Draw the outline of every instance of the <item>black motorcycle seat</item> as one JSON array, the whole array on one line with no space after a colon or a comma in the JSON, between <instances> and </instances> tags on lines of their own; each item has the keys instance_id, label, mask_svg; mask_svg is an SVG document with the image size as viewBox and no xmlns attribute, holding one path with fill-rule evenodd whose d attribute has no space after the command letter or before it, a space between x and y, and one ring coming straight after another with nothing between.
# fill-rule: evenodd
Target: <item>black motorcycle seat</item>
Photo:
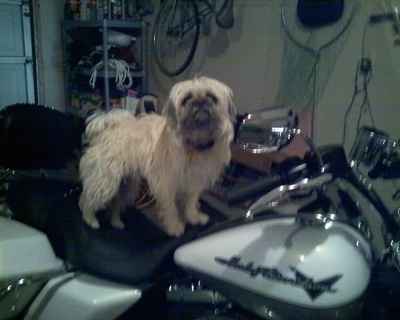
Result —
<instances>
[{"instance_id":1,"label":"black motorcycle seat","mask_svg":"<svg viewBox=\"0 0 400 320\"><path fill-rule=\"evenodd\" d=\"M81 190L80 184L75 182L44 178L40 179L29 179L25 178L13 181L10 185L8 198L10 208L13 212L16 219L46 233L51 244L57 256L64 260L72 268L106 279L134 285L140 285L154 280L175 268L173 261L173 252L178 246L191 239L202 229L198 227L188 227L184 235L177 238L169 236L156 226L142 213L134 209L130 209L124 214L123 219L126 225L124 230L115 229L110 226L105 214L99 213L101 227L97 230L92 229L83 222L78 203Z\"/></svg>"},{"instance_id":2,"label":"black motorcycle seat","mask_svg":"<svg viewBox=\"0 0 400 320\"><path fill-rule=\"evenodd\" d=\"M69 116L56 109L37 104L21 103L7 106L0 110L0 165L4 168L9 168L13 170L25 170L56 169L65 168L68 162L73 156L74 149L79 150L81 146L81 139L82 129L79 124Z\"/></svg>"}]
</instances>

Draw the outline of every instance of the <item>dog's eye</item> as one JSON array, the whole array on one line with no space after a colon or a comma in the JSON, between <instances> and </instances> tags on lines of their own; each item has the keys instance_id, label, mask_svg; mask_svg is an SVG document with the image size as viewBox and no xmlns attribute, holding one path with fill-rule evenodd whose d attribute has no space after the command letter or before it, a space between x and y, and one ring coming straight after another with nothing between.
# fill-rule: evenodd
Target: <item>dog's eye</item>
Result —
<instances>
[{"instance_id":1,"label":"dog's eye","mask_svg":"<svg viewBox=\"0 0 400 320\"><path fill-rule=\"evenodd\" d=\"M218 103L218 99L213 93L209 92L207 92L206 96L211 99L214 103Z\"/></svg>"},{"instance_id":2,"label":"dog's eye","mask_svg":"<svg viewBox=\"0 0 400 320\"><path fill-rule=\"evenodd\" d=\"M182 101L182 105L186 105L187 103L193 96L192 94L188 94Z\"/></svg>"}]
</instances>

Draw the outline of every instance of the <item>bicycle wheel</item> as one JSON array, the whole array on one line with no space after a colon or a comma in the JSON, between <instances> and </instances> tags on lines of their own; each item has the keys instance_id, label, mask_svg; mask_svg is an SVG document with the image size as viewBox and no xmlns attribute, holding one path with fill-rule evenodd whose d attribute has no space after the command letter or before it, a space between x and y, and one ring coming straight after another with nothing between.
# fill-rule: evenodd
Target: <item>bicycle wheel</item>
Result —
<instances>
[{"instance_id":1,"label":"bicycle wheel","mask_svg":"<svg viewBox=\"0 0 400 320\"><path fill-rule=\"evenodd\" d=\"M157 15L153 31L153 50L156 63L163 73L169 76L175 76L183 72L191 62L196 50L199 36L200 22L198 18L198 10L194 1L180 0L166 0L161 6Z\"/></svg>"}]
</instances>

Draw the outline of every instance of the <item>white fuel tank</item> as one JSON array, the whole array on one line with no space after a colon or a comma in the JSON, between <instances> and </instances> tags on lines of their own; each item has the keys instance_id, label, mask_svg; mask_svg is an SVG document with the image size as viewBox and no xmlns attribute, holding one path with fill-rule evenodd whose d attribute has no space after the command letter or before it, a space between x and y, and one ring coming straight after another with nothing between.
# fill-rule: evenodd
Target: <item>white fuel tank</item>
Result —
<instances>
[{"instance_id":1,"label":"white fuel tank","mask_svg":"<svg viewBox=\"0 0 400 320\"><path fill-rule=\"evenodd\" d=\"M293 216L266 218L218 231L207 235L185 245L177 250L174 257L177 264L199 275L203 275L208 279L214 279L220 283L226 283L228 288L239 288L256 295L297 306L316 309L330 309L348 304L360 297L367 288L371 274L371 251L368 242L353 228L343 222L319 220L315 215L306 215L301 218ZM229 297L236 290L227 290L224 294Z\"/></svg>"}]
</instances>

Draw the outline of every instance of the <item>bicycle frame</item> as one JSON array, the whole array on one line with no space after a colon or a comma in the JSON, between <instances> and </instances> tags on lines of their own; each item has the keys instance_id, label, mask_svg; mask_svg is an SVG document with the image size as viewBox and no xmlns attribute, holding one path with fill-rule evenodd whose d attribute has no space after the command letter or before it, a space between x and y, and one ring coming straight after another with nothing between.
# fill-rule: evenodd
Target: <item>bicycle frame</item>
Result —
<instances>
[{"instance_id":1,"label":"bicycle frame","mask_svg":"<svg viewBox=\"0 0 400 320\"><path fill-rule=\"evenodd\" d=\"M181 38L198 23L201 23L202 20L209 15L215 12L216 0L212 0L212 2L205 0L192 0L195 5L197 6L198 10L197 14L192 16L188 15L188 11L189 1L185 1L175 0L173 4L173 8L171 17L168 24L168 35L174 35L175 31L179 31L180 38ZM184 10L178 10L178 12L183 12L182 17L176 18L178 6L182 6ZM174 21L178 21L177 25Z\"/></svg>"},{"instance_id":2,"label":"bicycle frame","mask_svg":"<svg viewBox=\"0 0 400 320\"><path fill-rule=\"evenodd\" d=\"M233 24L233 16L232 12L233 0L225 0L218 12L216 9L216 0L164 0L159 10L154 24L153 35L154 56L157 64L163 73L169 76L175 76L183 72L190 64L195 54L199 38L200 29L203 24L204 34L208 34L211 20L210 17L214 16L218 26L222 28L231 28Z\"/></svg>"},{"instance_id":3,"label":"bicycle frame","mask_svg":"<svg viewBox=\"0 0 400 320\"><path fill-rule=\"evenodd\" d=\"M212 13L215 13L216 4L216 0L212 0L211 2L207 0L194 0L198 8L198 13L201 18L205 18L207 16Z\"/></svg>"}]
</instances>

